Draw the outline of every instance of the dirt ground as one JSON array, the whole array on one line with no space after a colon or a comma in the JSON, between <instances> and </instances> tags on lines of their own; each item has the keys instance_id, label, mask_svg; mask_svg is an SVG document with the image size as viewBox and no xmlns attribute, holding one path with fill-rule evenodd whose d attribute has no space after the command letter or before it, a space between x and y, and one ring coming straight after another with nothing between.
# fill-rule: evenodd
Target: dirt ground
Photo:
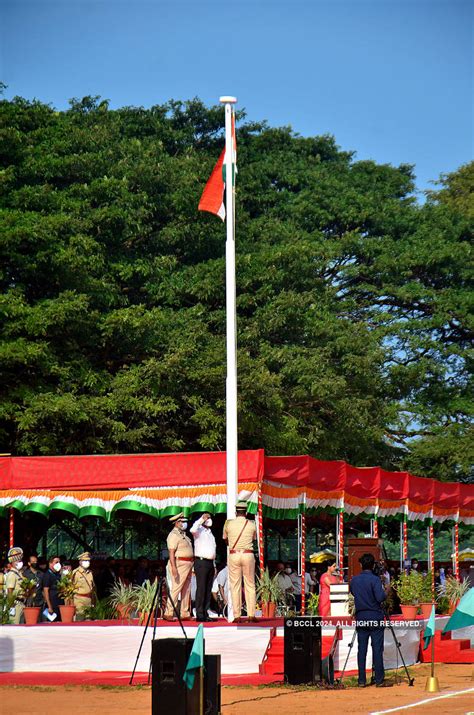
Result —
<instances>
[{"instance_id":1,"label":"dirt ground","mask_svg":"<svg viewBox=\"0 0 474 715\"><path fill-rule=\"evenodd\" d=\"M421 705L406 711L410 714L446 715L474 713L474 691L473 668L469 665L438 665L436 671L440 684L440 694L429 694L424 691L429 665L420 665L410 669L415 679L414 687L410 687L404 682L387 689L347 687L342 690L322 690L290 686L226 687L222 689L222 715L310 715L317 713L332 715L348 713L355 715L381 712L456 691L471 689L471 692ZM151 713L151 688L145 686L123 687L101 686L65 686L53 687L31 686L1 686L0 691L0 715L34 715L47 712L56 715L116 715L135 714L146 715ZM165 715L175 715L167 711Z\"/></svg>"}]
</instances>

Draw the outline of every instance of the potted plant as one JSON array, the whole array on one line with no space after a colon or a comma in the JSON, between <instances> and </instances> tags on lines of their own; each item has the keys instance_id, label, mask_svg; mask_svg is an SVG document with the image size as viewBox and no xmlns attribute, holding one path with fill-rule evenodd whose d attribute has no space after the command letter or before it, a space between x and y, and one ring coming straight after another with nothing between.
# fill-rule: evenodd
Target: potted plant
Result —
<instances>
[{"instance_id":1,"label":"potted plant","mask_svg":"<svg viewBox=\"0 0 474 715\"><path fill-rule=\"evenodd\" d=\"M469 583L467 580L459 581L454 577L448 577L445 582L443 589L443 594L449 601L449 614L453 613L462 597L469 589Z\"/></svg>"},{"instance_id":2,"label":"potted plant","mask_svg":"<svg viewBox=\"0 0 474 715\"><path fill-rule=\"evenodd\" d=\"M60 605L59 608L62 622L69 623L73 621L76 609L73 602L74 597L77 592L77 588L72 571L62 576L57 585L57 590L58 594L64 601L64 605Z\"/></svg>"},{"instance_id":3,"label":"potted plant","mask_svg":"<svg viewBox=\"0 0 474 715\"><path fill-rule=\"evenodd\" d=\"M118 615L121 620L128 619L130 620L130 616L134 608L137 598L135 595L132 585L125 585L120 579L115 582L110 590L110 594L107 600L110 606Z\"/></svg>"},{"instance_id":4,"label":"potted plant","mask_svg":"<svg viewBox=\"0 0 474 715\"><path fill-rule=\"evenodd\" d=\"M0 589L0 625L7 625L11 623L11 617L10 612L13 607L15 603L15 595L7 595Z\"/></svg>"},{"instance_id":5,"label":"potted plant","mask_svg":"<svg viewBox=\"0 0 474 715\"><path fill-rule=\"evenodd\" d=\"M449 599L445 596L444 592L444 588L442 586L438 586L436 590L437 591L436 600L436 612L440 615L446 615L449 613L450 607Z\"/></svg>"},{"instance_id":6,"label":"potted plant","mask_svg":"<svg viewBox=\"0 0 474 715\"><path fill-rule=\"evenodd\" d=\"M262 574L257 579L256 596L262 607L262 617L267 618L274 618L277 605L284 602L284 595L283 590L279 584L277 575L272 578L267 567Z\"/></svg>"},{"instance_id":7,"label":"potted plant","mask_svg":"<svg viewBox=\"0 0 474 715\"><path fill-rule=\"evenodd\" d=\"M20 597L24 599L25 605L23 613L24 615L26 625L35 625L38 621L41 608L38 606L34 606L34 603L38 589L38 585L36 581L25 577L22 580L20 584Z\"/></svg>"},{"instance_id":8,"label":"potted plant","mask_svg":"<svg viewBox=\"0 0 474 715\"><path fill-rule=\"evenodd\" d=\"M83 620L96 621L113 620L116 616L116 609L110 602L108 598L103 598L84 608L81 613Z\"/></svg>"},{"instance_id":9,"label":"potted plant","mask_svg":"<svg viewBox=\"0 0 474 715\"><path fill-rule=\"evenodd\" d=\"M424 577L422 574L422 579L420 589L420 605L421 615L423 619L429 619L432 609L435 600L433 596L432 583L432 573L428 572Z\"/></svg>"},{"instance_id":10,"label":"potted plant","mask_svg":"<svg viewBox=\"0 0 474 715\"><path fill-rule=\"evenodd\" d=\"M131 604L133 609L138 611L140 623L144 623L147 619L149 614L153 607L153 603L157 605L155 598L156 589L158 588L158 584L155 580L152 584L148 579L141 585L136 585L132 587L132 600Z\"/></svg>"},{"instance_id":11,"label":"potted plant","mask_svg":"<svg viewBox=\"0 0 474 715\"><path fill-rule=\"evenodd\" d=\"M402 613L402 617L406 620L414 620L416 617L420 600L422 577L419 573L413 571L408 574L404 573L400 575L398 579L394 582L393 587L399 596Z\"/></svg>"},{"instance_id":12,"label":"potted plant","mask_svg":"<svg viewBox=\"0 0 474 715\"><path fill-rule=\"evenodd\" d=\"M319 595L314 593L310 593L308 597L306 603L306 609L308 614L313 616L318 615Z\"/></svg>"}]
</instances>

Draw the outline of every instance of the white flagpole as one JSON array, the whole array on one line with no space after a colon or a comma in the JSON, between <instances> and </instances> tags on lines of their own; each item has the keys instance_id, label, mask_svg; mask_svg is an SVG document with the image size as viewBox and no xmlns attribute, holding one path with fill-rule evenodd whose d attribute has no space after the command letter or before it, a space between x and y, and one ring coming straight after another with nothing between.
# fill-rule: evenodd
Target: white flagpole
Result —
<instances>
[{"instance_id":1,"label":"white flagpole","mask_svg":"<svg viewBox=\"0 0 474 715\"><path fill-rule=\"evenodd\" d=\"M227 497L227 519L235 518L236 513L235 509L237 498L238 472L237 406L237 349L236 326L236 294L235 261L234 202L233 179L233 154L234 150L232 134L232 107L237 101L235 97L223 96L219 101L225 105L226 171L226 340L227 365L226 386L226 475Z\"/></svg>"}]
</instances>

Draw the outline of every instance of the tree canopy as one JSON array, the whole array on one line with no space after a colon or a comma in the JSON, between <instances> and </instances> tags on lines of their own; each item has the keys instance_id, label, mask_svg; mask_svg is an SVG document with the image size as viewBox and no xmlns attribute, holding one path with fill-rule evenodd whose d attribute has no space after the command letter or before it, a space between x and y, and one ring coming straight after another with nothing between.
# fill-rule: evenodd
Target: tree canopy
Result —
<instances>
[{"instance_id":1,"label":"tree canopy","mask_svg":"<svg viewBox=\"0 0 474 715\"><path fill-rule=\"evenodd\" d=\"M100 98L86 97L61 113L39 102L17 98L0 102L0 204L1 210L0 259L0 448L15 454L54 454L208 450L225 449L225 232L219 219L196 211L200 194L223 145L223 109L205 106L198 100L112 110ZM471 266L473 163L442 179L423 205L416 201L413 168L358 161L351 152L342 151L331 136L301 137L290 129L249 122L238 114L237 264L239 448L263 447L271 454L309 453L321 459L344 459L357 465L378 464L444 479L470 479L473 464L469 348L472 339Z\"/></svg>"}]
</instances>

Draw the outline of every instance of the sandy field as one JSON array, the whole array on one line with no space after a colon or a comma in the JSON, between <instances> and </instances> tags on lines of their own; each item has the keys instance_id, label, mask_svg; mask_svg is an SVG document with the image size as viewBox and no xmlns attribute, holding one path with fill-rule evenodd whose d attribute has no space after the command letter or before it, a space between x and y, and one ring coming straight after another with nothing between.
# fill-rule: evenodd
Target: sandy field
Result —
<instances>
[{"instance_id":1,"label":"sandy field","mask_svg":"<svg viewBox=\"0 0 474 715\"><path fill-rule=\"evenodd\" d=\"M323 690L291 686L227 687L222 688L222 715L312 715L316 713L331 715L346 713L353 715L381 712L470 688L471 692L396 711L401 713L439 715L474 713L474 689L473 668L469 665L438 665L436 671L440 684L440 694L429 694L424 691L429 665L420 665L409 669L415 678L415 686L409 687L405 682L386 689L369 688L362 689L348 685L343 690ZM57 715L100 715L151 714L151 688L147 686L62 686L54 687L32 686L1 686L0 691L0 714L31 715L50 713Z\"/></svg>"}]
</instances>

